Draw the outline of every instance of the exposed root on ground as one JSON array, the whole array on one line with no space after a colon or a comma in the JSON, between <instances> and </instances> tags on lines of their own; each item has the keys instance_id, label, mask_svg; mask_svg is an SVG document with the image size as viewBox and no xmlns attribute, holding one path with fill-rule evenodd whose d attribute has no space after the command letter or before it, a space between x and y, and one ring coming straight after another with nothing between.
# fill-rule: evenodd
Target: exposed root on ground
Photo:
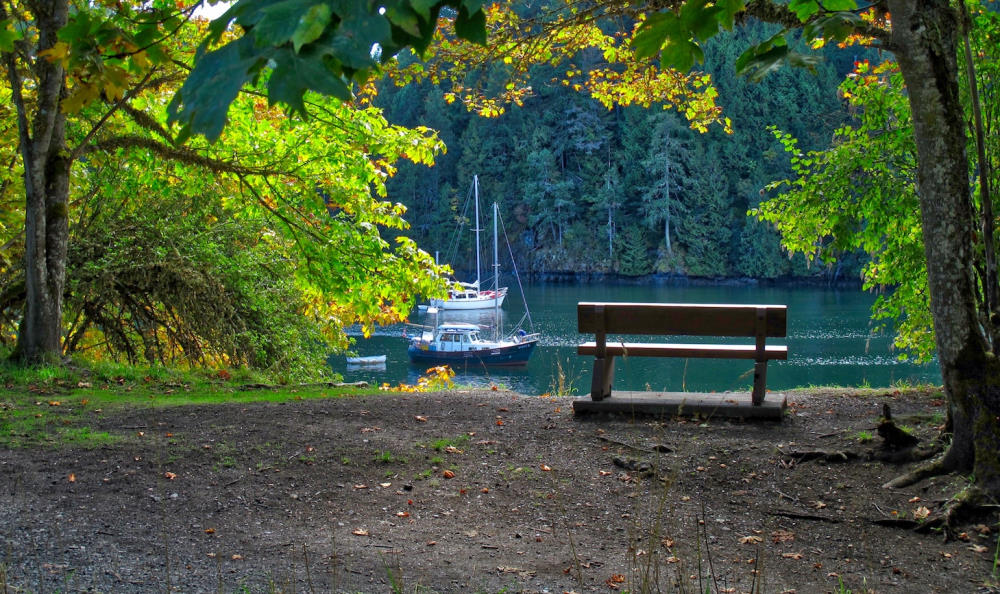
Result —
<instances>
[{"instance_id":1,"label":"exposed root on ground","mask_svg":"<svg viewBox=\"0 0 1000 594\"><path fill-rule=\"evenodd\" d=\"M953 469L950 464L945 464L945 458L938 458L896 478L884 484L882 488L891 489L896 489L908 487L932 477L951 473Z\"/></svg>"},{"instance_id":2,"label":"exposed root on ground","mask_svg":"<svg viewBox=\"0 0 1000 594\"><path fill-rule=\"evenodd\" d=\"M949 501L940 512L929 518L915 529L919 532L929 532L933 530L941 530L948 540L954 538L959 531L959 527L990 516L996 516L1000 508L993 499L982 489L973 485L968 487Z\"/></svg>"}]
</instances>

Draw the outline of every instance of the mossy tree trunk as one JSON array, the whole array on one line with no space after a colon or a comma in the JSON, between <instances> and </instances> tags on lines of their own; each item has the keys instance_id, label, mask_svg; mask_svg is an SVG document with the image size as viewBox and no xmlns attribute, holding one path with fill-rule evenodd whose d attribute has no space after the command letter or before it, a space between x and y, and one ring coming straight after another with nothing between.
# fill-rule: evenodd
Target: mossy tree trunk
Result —
<instances>
[{"instance_id":1,"label":"mossy tree trunk","mask_svg":"<svg viewBox=\"0 0 1000 594\"><path fill-rule=\"evenodd\" d=\"M68 240L68 219L69 171L71 159L66 150L65 118L60 105L65 89L65 72L59 60L50 61L41 54L57 43L57 32L67 23L68 3L63 0L31 2L30 6L38 31L37 45L31 48L26 40L16 42L14 50L3 54L18 119L19 143L24 166L25 216L25 307L14 356L31 363L57 358L61 354L62 308ZM22 64L27 64L35 76L21 74ZM34 81L26 86L26 80Z\"/></svg>"},{"instance_id":2,"label":"mossy tree trunk","mask_svg":"<svg viewBox=\"0 0 1000 594\"><path fill-rule=\"evenodd\" d=\"M945 390L949 398L949 420L953 433L952 445L939 464L939 470L974 473L977 485L987 493L1000 496L1000 365L989 347L985 326L979 315L973 251L976 233L966 149L965 124L958 88L957 44L960 27L958 13L947 0L891 0L887 3L892 19L892 44L908 89L918 154L918 183L930 295L938 354Z\"/></svg>"}]
</instances>

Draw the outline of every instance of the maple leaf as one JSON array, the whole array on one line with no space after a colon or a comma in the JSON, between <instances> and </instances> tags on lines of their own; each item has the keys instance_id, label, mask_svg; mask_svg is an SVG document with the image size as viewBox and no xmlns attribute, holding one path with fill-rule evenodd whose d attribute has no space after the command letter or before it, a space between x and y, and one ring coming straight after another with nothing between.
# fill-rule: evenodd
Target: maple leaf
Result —
<instances>
[{"instance_id":1,"label":"maple leaf","mask_svg":"<svg viewBox=\"0 0 1000 594\"><path fill-rule=\"evenodd\" d=\"M929 517L931 512L926 506L922 506L913 510L913 515L916 519L921 520L925 519Z\"/></svg>"},{"instance_id":2,"label":"maple leaf","mask_svg":"<svg viewBox=\"0 0 1000 594\"><path fill-rule=\"evenodd\" d=\"M175 473L171 472L165 472L164 475L168 480L174 480L177 476Z\"/></svg>"},{"instance_id":3,"label":"maple leaf","mask_svg":"<svg viewBox=\"0 0 1000 594\"><path fill-rule=\"evenodd\" d=\"M774 543L788 542L793 541L795 537L793 532L788 531L784 530L776 530L771 533L771 538Z\"/></svg>"},{"instance_id":4,"label":"maple leaf","mask_svg":"<svg viewBox=\"0 0 1000 594\"><path fill-rule=\"evenodd\" d=\"M762 542L762 537L754 535L740 537L739 542L741 544L756 544Z\"/></svg>"},{"instance_id":5,"label":"maple leaf","mask_svg":"<svg viewBox=\"0 0 1000 594\"><path fill-rule=\"evenodd\" d=\"M791 553L783 553L781 557L786 558L798 560L802 559L805 556L801 553L795 552Z\"/></svg>"},{"instance_id":6,"label":"maple leaf","mask_svg":"<svg viewBox=\"0 0 1000 594\"><path fill-rule=\"evenodd\" d=\"M71 483L76 481L76 478L74 473L70 473L68 476L68 482L72 482Z\"/></svg>"},{"instance_id":7,"label":"maple leaf","mask_svg":"<svg viewBox=\"0 0 1000 594\"><path fill-rule=\"evenodd\" d=\"M455 477L455 473L453 471L449 470L444 470L442 474L444 478L449 479L453 478Z\"/></svg>"},{"instance_id":8,"label":"maple leaf","mask_svg":"<svg viewBox=\"0 0 1000 594\"><path fill-rule=\"evenodd\" d=\"M540 465L540 469L547 472L552 470L552 468L545 464L541 464L543 465Z\"/></svg>"},{"instance_id":9,"label":"maple leaf","mask_svg":"<svg viewBox=\"0 0 1000 594\"><path fill-rule=\"evenodd\" d=\"M359 528L352 531L352 534L358 536L368 536L370 535L368 530Z\"/></svg>"}]
</instances>

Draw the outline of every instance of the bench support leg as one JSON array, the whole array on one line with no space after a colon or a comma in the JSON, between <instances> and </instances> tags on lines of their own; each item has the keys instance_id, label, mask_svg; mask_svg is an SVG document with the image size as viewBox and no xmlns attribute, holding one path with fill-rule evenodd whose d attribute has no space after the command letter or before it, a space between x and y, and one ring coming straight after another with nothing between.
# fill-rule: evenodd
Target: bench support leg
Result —
<instances>
[{"instance_id":1,"label":"bench support leg","mask_svg":"<svg viewBox=\"0 0 1000 594\"><path fill-rule=\"evenodd\" d=\"M767 361L755 361L754 374L754 382L752 396L752 404L757 407L763 403L765 396Z\"/></svg>"},{"instance_id":2,"label":"bench support leg","mask_svg":"<svg viewBox=\"0 0 1000 594\"><path fill-rule=\"evenodd\" d=\"M595 358L594 360L591 393L592 400L599 401L610 396L614 373L614 357Z\"/></svg>"}]
</instances>

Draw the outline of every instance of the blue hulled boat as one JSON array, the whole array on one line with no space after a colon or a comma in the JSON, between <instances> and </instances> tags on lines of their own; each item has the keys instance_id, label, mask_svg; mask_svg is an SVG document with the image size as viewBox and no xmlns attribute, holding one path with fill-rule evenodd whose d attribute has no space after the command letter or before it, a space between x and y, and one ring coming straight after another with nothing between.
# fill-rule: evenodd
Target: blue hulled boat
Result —
<instances>
[{"instance_id":1,"label":"blue hulled boat","mask_svg":"<svg viewBox=\"0 0 1000 594\"><path fill-rule=\"evenodd\" d=\"M499 366L513 366L526 365L539 340L539 335L520 332L504 339L491 340L480 337L480 326L467 323L443 323L412 338L408 350L409 359L415 363L458 366L476 365Z\"/></svg>"}]
</instances>

